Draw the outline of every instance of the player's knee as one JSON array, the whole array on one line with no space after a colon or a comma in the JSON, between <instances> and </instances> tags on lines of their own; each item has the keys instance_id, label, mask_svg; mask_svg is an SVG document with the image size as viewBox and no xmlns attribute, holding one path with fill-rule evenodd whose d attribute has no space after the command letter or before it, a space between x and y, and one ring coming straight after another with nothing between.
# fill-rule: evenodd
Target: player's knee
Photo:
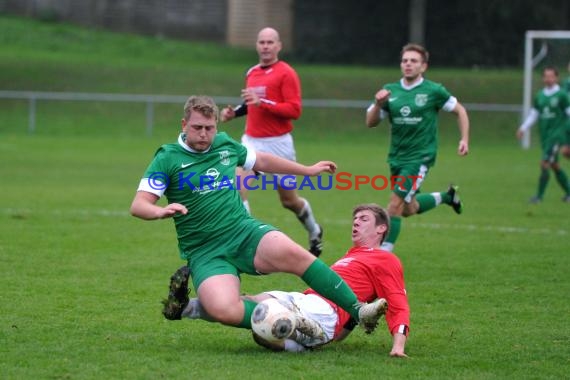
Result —
<instances>
[{"instance_id":1,"label":"player's knee","mask_svg":"<svg viewBox=\"0 0 570 380\"><path fill-rule=\"evenodd\" d=\"M232 325L237 325L242 321L243 317L243 309L238 303L234 303L230 305L222 305L218 304L214 305L209 305L209 307L205 307L207 313L214 319L219 322L223 324Z\"/></svg>"},{"instance_id":2,"label":"player's knee","mask_svg":"<svg viewBox=\"0 0 570 380\"><path fill-rule=\"evenodd\" d=\"M304 203L301 198L297 197L281 197L280 200L283 207L294 212L298 214L298 213L302 211L304 206Z\"/></svg>"},{"instance_id":3,"label":"player's knee","mask_svg":"<svg viewBox=\"0 0 570 380\"><path fill-rule=\"evenodd\" d=\"M390 216L403 216L405 203L404 203L403 199L402 199L398 197L392 197L392 198L389 203L387 209Z\"/></svg>"}]
</instances>

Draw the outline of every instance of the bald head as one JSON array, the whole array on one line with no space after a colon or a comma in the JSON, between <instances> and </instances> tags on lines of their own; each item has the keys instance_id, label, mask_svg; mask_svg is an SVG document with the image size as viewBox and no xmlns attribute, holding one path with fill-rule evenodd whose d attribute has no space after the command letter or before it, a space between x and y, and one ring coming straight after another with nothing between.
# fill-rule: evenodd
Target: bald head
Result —
<instances>
[{"instance_id":1,"label":"bald head","mask_svg":"<svg viewBox=\"0 0 570 380\"><path fill-rule=\"evenodd\" d=\"M259 63L263 66L267 66L272 64L278 61L278 55L281 50L282 46L280 39L279 34L274 28L266 27L261 30L258 34L256 45L256 49L258 53L259 59Z\"/></svg>"},{"instance_id":2,"label":"bald head","mask_svg":"<svg viewBox=\"0 0 570 380\"><path fill-rule=\"evenodd\" d=\"M275 41L279 41L280 43L280 37L278 31L270 27L266 27L266 28L261 29L258 34L258 40L263 39L271 39Z\"/></svg>"}]
</instances>

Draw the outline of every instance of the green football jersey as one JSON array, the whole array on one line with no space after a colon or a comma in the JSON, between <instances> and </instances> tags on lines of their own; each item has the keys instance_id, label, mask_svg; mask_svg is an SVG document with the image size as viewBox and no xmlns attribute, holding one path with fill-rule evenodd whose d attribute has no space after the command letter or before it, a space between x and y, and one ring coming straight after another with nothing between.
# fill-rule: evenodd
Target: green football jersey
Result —
<instances>
[{"instance_id":1,"label":"green football jersey","mask_svg":"<svg viewBox=\"0 0 570 380\"><path fill-rule=\"evenodd\" d=\"M543 89L536 94L534 101L533 106L539 113L539 129L543 150L548 150L557 143L561 143L564 139L565 127L568 117L565 110L570 106L568 95L558 85L552 89Z\"/></svg>"},{"instance_id":2,"label":"green football jersey","mask_svg":"<svg viewBox=\"0 0 570 380\"><path fill-rule=\"evenodd\" d=\"M181 257L187 260L193 248L202 246L212 239L219 238L239 222L250 217L243 205L239 195L235 172L237 165L249 170L255 161L255 154L223 132L216 135L209 150L205 152L194 152L185 143L185 136L181 134L177 143L163 145L157 151L153 160L147 169L139 186L139 191L147 191L160 196L164 194L169 203L179 203L185 206L189 212L185 215L176 215L174 219Z\"/></svg>"},{"instance_id":3,"label":"green football jersey","mask_svg":"<svg viewBox=\"0 0 570 380\"><path fill-rule=\"evenodd\" d=\"M391 139L388 161L391 166L413 162L420 162L428 166L434 165L436 157L438 142L438 129L437 122L439 110L445 107L446 111L451 111L456 103L456 99L440 84L424 79L420 83L407 88L402 81L385 85L384 88L391 92L390 97L381 110L387 113L391 124Z\"/></svg>"},{"instance_id":4,"label":"green football jersey","mask_svg":"<svg viewBox=\"0 0 570 380\"><path fill-rule=\"evenodd\" d=\"M566 77L562 83L561 87L570 97L570 76L568 77Z\"/></svg>"}]
</instances>

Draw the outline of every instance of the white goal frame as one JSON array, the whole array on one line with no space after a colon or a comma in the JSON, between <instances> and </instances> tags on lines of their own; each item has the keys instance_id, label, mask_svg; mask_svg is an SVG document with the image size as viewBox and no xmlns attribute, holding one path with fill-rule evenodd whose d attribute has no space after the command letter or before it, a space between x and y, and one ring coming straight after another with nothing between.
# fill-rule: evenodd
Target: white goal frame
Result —
<instances>
[{"instance_id":1,"label":"white goal frame","mask_svg":"<svg viewBox=\"0 0 570 380\"><path fill-rule=\"evenodd\" d=\"M535 40L562 39L566 39L570 40L570 30L547 31L543 30L531 30L525 32L525 46L524 67L523 100L521 120L524 120L530 111L533 91L532 86L532 76L534 67L546 56L547 52L542 50L537 55L533 57L534 43ZM530 148L530 130L527 129L522 140L522 147L526 149Z\"/></svg>"}]
</instances>

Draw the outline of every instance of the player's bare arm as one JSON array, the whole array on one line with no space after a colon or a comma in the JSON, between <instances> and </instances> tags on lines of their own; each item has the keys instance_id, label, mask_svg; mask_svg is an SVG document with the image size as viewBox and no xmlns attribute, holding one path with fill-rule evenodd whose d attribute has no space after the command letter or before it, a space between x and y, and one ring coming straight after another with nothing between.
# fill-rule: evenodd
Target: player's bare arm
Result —
<instances>
[{"instance_id":1,"label":"player's bare arm","mask_svg":"<svg viewBox=\"0 0 570 380\"><path fill-rule=\"evenodd\" d=\"M254 170L259 171L273 173L286 173L296 175L316 176L322 173L334 173L337 167L335 163L331 161L321 161L311 166L304 165L264 152L256 152L256 161L253 167Z\"/></svg>"},{"instance_id":2,"label":"player's bare arm","mask_svg":"<svg viewBox=\"0 0 570 380\"><path fill-rule=\"evenodd\" d=\"M380 89L375 95L375 100L372 106L367 110L366 117L366 124L369 128L374 127L379 124L380 120L380 115L379 117L380 110L383 105L389 98L391 93L385 89Z\"/></svg>"},{"instance_id":3,"label":"player's bare arm","mask_svg":"<svg viewBox=\"0 0 570 380\"><path fill-rule=\"evenodd\" d=\"M469 128L470 128L468 115L463 105L458 102L452 112L456 114L458 118L458 125L461 137L458 146L458 155L463 156L467 155L469 150Z\"/></svg>"},{"instance_id":4,"label":"player's bare arm","mask_svg":"<svg viewBox=\"0 0 570 380\"><path fill-rule=\"evenodd\" d=\"M184 205L176 203L171 203L164 207L155 205L159 198L157 195L144 191L138 191L136 194L131 206L130 211L133 216L146 220L152 220L173 217L176 213L187 214L188 211Z\"/></svg>"}]
</instances>

